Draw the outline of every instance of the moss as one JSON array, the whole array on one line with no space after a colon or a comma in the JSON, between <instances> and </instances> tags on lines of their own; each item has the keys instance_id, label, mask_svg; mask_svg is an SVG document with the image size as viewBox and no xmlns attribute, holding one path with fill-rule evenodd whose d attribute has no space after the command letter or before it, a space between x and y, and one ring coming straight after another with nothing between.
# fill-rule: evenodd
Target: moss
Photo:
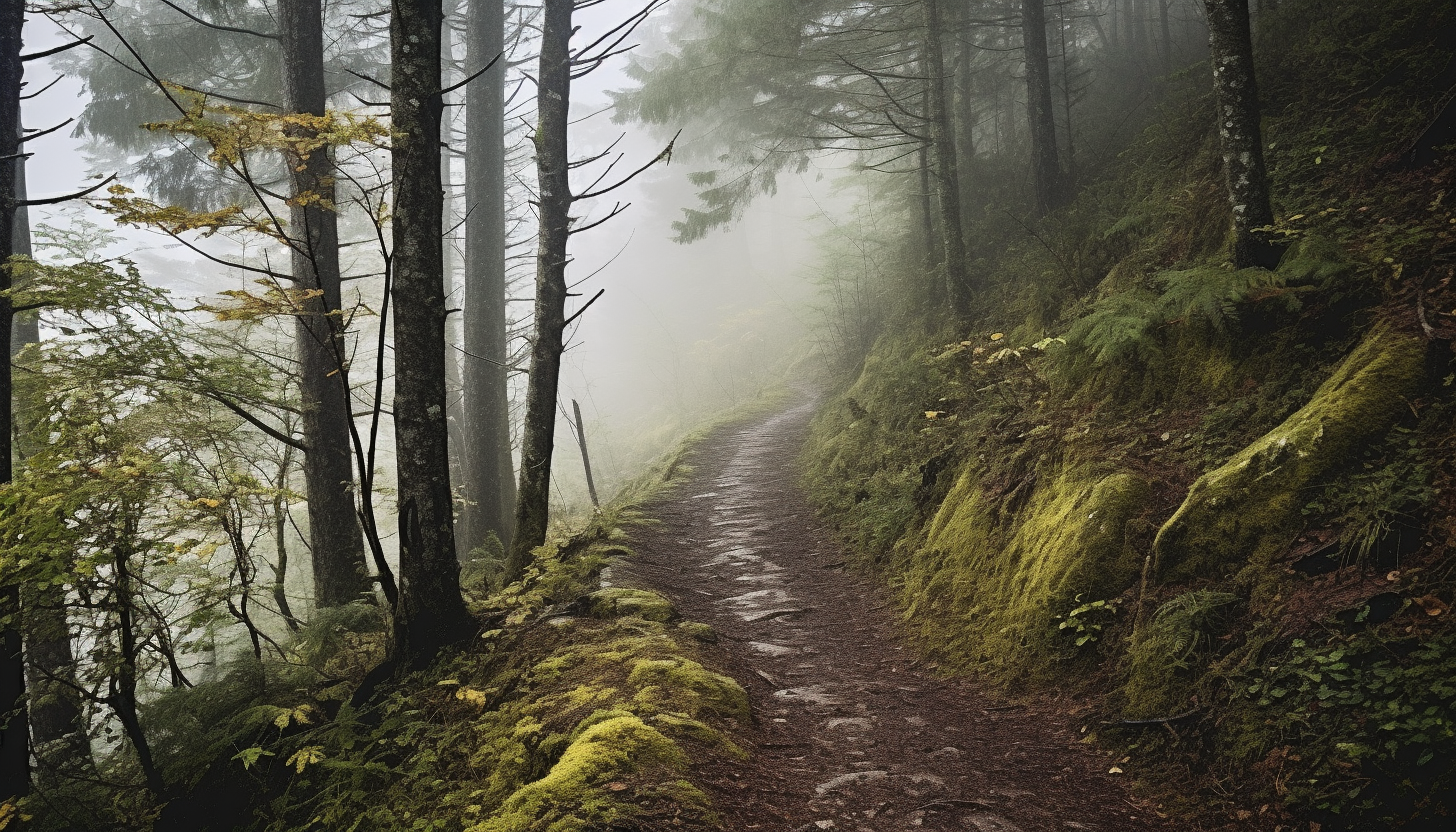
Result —
<instances>
[{"instance_id":1,"label":"moss","mask_svg":"<svg viewBox=\"0 0 1456 832\"><path fill-rule=\"evenodd\" d=\"M594 724L576 738L546 776L517 790L504 802L496 815L485 822L470 827L471 832L561 832L610 827L635 814L635 807L619 800L606 786L617 778L655 767L676 768L686 765L685 755L669 738L634 715L619 715Z\"/></svg>"},{"instance_id":2,"label":"moss","mask_svg":"<svg viewBox=\"0 0 1456 832\"><path fill-rule=\"evenodd\" d=\"M596 591L586 596L585 602L592 616L604 618L623 616L633 616L654 622L669 622L679 617L677 610L668 599L657 593L647 590L612 587Z\"/></svg>"},{"instance_id":3,"label":"moss","mask_svg":"<svg viewBox=\"0 0 1456 832\"><path fill-rule=\"evenodd\" d=\"M1147 625L1134 635L1128 654L1128 679L1123 689L1125 700L1124 713L1131 718L1152 718L1170 715L1186 708L1216 632L1225 628L1239 598L1232 594L1207 590L1196 590L1181 595L1160 607Z\"/></svg>"},{"instance_id":4,"label":"moss","mask_svg":"<svg viewBox=\"0 0 1456 832\"><path fill-rule=\"evenodd\" d=\"M750 757L745 750L722 733L701 721L672 714L662 713L653 717L652 722L667 734L675 739L688 738L705 745L721 749L737 760L746 761Z\"/></svg>"},{"instance_id":5,"label":"moss","mask_svg":"<svg viewBox=\"0 0 1456 832\"><path fill-rule=\"evenodd\" d=\"M1424 379L1425 341L1381 327L1372 330L1303 408L1220 467L1199 478L1174 516L1159 530L1154 547L1159 579L1176 582L1201 577L1221 577L1238 570L1246 561L1267 556L1287 543L1298 523L1299 511L1308 498L1306 491L1339 466L1364 443L1381 436L1407 407L1406 400Z\"/></svg>"},{"instance_id":6,"label":"moss","mask_svg":"<svg viewBox=\"0 0 1456 832\"><path fill-rule=\"evenodd\" d=\"M1141 567L1139 558L1125 543L1125 524L1141 511L1149 493L1147 481L1126 472L1100 476L1083 465L1050 472L1050 483L1034 491L1024 509L1007 513L982 491L977 469L967 467L932 521L923 544L904 567L906 613L949 660L980 660L1000 665L1031 664L1055 647L1055 616L1074 607L1077 598L1115 598L1135 581Z\"/></svg>"},{"instance_id":7,"label":"moss","mask_svg":"<svg viewBox=\"0 0 1456 832\"><path fill-rule=\"evenodd\" d=\"M636 700L652 702L665 710L673 710L693 717L705 711L746 720L750 713L748 698L743 688L731 678L708 670L698 663L689 659L673 658L660 660L638 660L633 665L627 681L640 689Z\"/></svg>"},{"instance_id":8,"label":"moss","mask_svg":"<svg viewBox=\"0 0 1456 832\"><path fill-rule=\"evenodd\" d=\"M684 634L698 641L705 643L717 643L718 635L714 628L707 624L699 622L685 621L677 625L677 629Z\"/></svg>"}]
</instances>

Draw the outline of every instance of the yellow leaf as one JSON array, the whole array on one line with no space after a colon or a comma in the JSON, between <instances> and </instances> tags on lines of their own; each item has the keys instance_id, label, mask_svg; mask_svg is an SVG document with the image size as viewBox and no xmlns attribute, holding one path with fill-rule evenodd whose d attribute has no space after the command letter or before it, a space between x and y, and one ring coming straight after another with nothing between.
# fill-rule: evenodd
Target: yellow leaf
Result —
<instances>
[{"instance_id":1,"label":"yellow leaf","mask_svg":"<svg viewBox=\"0 0 1456 832\"><path fill-rule=\"evenodd\" d=\"M457 699L479 707L484 707L487 703L487 698L484 692L467 687L462 687L456 693Z\"/></svg>"},{"instance_id":2,"label":"yellow leaf","mask_svg":"<svg viewBox=\"0 0 1456 832\"><path fill-rule=\"evenodd\" d=\"M300 749L288 758L285 764L294 766L296 773L301 774L308 765L320 762L326 758L322 746L307 746Z\"/></svg>"},{"instance_id":3,"label":"yellow leaf","mask_svg":"<svg viewBox=\"0 0 1456 832\"><path fill-rule=\"evenodd\" d=\"M925 418L932 420L937 419L941 412L939 411L930 410L924 412Z\"/></svg>"},{"instance_id":4,"label":"yellow leaf","mask_svg":"<svg viewBox=\"0 0 1456 832\"><path fill-rule=\"evenodd\" d=\"M1006 334L999 332L991 334L990 338L993 342L1002 340Z\"/></svg>"}]
</instances>

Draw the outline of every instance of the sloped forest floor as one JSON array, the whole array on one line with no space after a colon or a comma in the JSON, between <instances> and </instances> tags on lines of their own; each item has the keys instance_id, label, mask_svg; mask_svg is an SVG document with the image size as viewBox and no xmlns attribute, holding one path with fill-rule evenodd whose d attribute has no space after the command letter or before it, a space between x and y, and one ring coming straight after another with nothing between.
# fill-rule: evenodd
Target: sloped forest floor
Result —
<instances>
[{"instance_id":1,"label":"sloped forest floor","mask_svg":"<svg viewBox=\"0 0 1456 832\"><path fill-rule=\"evenodd\" d=\"M1010 705L982 693L969 680L944 678L918 659L913 645L900 640L887 597L874 583L845 569L846 556L798 490L796 461L815 404L812 400L715 434L690 457L691 470L670 494L643 508L660 523L639 526L633 535L637 556L603 577L606 582L656 589L670 596L688 619L709 623L718 633L717 663L749 690L756 719L748 735L750 761L707 764L699 780L710 792L724 828L779 830L973 830L977 832L1168 829L1153 807L1133 800L1113 760L1078 742L1081 727L1067 702L1029 700Z\"/></svg>"}]
</instances>

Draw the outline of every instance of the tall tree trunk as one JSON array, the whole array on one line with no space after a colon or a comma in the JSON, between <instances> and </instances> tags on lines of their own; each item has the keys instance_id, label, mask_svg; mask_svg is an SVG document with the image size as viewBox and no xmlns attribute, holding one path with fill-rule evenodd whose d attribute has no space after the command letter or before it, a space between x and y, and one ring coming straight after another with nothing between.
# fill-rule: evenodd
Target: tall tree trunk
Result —
<instances>
[{"instance_id":1,"label":"tall tree trunk","mask_svg":"<svg viewBox=\"0 0 1456 832\"><path fill-rule=\"evenodd\" d=\"M309 536L316 603L321 607L336 606L372 596L362 534L356 513L350 436L351 404L341 308L341 284L333 160L326 146L290 160L292 187L290 230L292 241L292 272L297 289L319 291L322 295L302 300L296 326L304 442L307 447L303 466L309 518ZM279 28L284 64L284 106L289 112L322 117L327 109L321 0L278 0ZM305 139L313 132L307 126L296 128L295 135Z\"/></svg>"},{"instance_id":2,"label":"tall tree trunk","mask_svg":"<svg viewBox=\"0 0 1456 832\"><path fill-rule=\"evenodd\" d=\"M439 161L441 149L441 0L393 0L391 23L391 113L395 136L392 149L393 209L392 301L394 306L395 388L394 416L396 437L400 549L400 584L396 620L404 656L417 666L428 663L440 648L468 635L470 621L461 596L453 530L453 503L449 472L444 330L446 313L442 242L443 203Z\"/></svg>"},{"instance_id":3,"label":"tall tree trunk","mask_svg":"<svg viewBox=\"0 0 1456 832\"><path fill-rule=\"evenodd\" d=\"M1272 225L1273 217L1261 135L1260 113L1251 40L1248 0L1205 0L1210 37L1219 122L1218 127L1228 193L1233 212L1234 244L1234 264L1240 268L1259 266L1271 268L1277 263L1281 251L1253 229Z\"/></svg>"},{"instance_id":4,"label":"tall tree trunk","mask_svg":"<svg viewBox=\"0 0 1456 832\"><path fill-rule=\"evenodd\" d=\"M940 4L942 0L922 0L921 5L925 37L924 45L927 76L927 100L926 105L935 189L940 220L944 274L951 311L958 317L965 317L971 310L957 158L951 115L950 98L946 81L947 70L943 47L944 30Z\"/></svg>"},{"instance_id":5,"label":"tall tree trunk","mask_svg":"<svg viewBox=\"0 0 1456 832\"><path fill-rule=\"evenodd\" d=\"M473 0L467 19L467 72L475 72L494 61L494 66L469 84L466 93L466 189L464 333L463 377L465 430L464 493L467 502L461 513L463 546L466 553L483 544L492 531L504 546L510 545L514 490L509 421L507 350L504 86L505 11L504 0Z\"/></svg>"},{"instance_id":6,"label":"tall tree trunk","mask_svg":"<svg viewBox=\"0 0 1456 832\"><path fill-rule=\"evenodd\" d=\"M37 780L41 785L69 775L92 775L94 770L82 706L74 686L76 665L66 611L65 586L47 583L22 587L21 600L24 609L23 650L26 661L26 680L31 738L37 764ZM15 171L15 195L17 206L13 218L12 253L29 257L33 254L28 209L23 205L27 195L24 158L17 160ZM17 457L22 459L35 451L33 440L29 441L36 420L35 409L21 396L13 401ZM13 362L28 345L40 343L38 315L31 311L14 316L11 338L11 357Z\"/></svg>"},{"instance_id":7,"label":"tall tree trunk","mask_svg":"<svg viewBox=\"0 0 1456 832\"><path fill-rule=\"evenodd\" d=\"M539 233L534 320L535 324L522 437L522 455L516 512L516 527L505 570L506 581L520 579L533 549L545 542L549 517L549 493L559 378L565 321L567 248L572 198L569 181L568 137L570 80L569 43L572 31L573 0L544 0L538 83L538 123L534 137L539 191Z\"/></svg>"},{"instance_id":8,"label":"tall tree trunk","mask_svg":"<svg viewBox=\"0 0 1456 832\"><path fill-rule=\"evenodd\" d=\"M962 203L962 216L963 226L967 224L964 208L966 200L972 189L972 172L976 158L975 144L976 114L972 66L973 49L969 41L969 32L963 32L957 44L954 99L955 103L955 140L958 157L957 165ZM962 27L969 27L969 7L963 7L960 13Z\"/></svg>"},{"instance_id":9,"label":"tall tree trunk","mask_svg":"<svg viewBox=\"0 0 1456 832\"><path fill-rule=\"evenodd\" d=\"M1062 187L1053 107L1046 27L1044 0L1022 0L1022 34L1026 69L1028 121L1031 141L1031 161L1034 185L1034 212L1037 217L1042 217L1059 206L1062 196Z\"/></svg>"},{"instance_id":10,"label":"tall tree trunk","mask_svg":"<svg viewBox=\"0 0 1456 832\"><path fill-rule=\"evenodd\" d=\"M25 704L25 663L23 648L20 587L15 584L0 586L0 800L29 793L30 754L29 727ZM10 289L12 278L9 261L14 252L12 234L17 206L16 193L20 124L20 95L23 73L21 54L25 7L23 0L0 0L0 233L0 292ZM0 486L12 481L13 426L11 362L5 360L0 371ZM0 294L0 344L10 345L14 312L8 294Z\"/></svg>"}]
</instances>

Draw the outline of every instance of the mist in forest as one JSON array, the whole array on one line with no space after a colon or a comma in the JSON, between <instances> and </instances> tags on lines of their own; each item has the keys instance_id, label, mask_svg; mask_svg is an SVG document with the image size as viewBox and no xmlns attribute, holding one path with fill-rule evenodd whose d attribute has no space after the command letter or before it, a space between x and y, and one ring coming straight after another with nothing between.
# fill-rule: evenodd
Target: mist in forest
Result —
<instances>
[{"instance_id":1,"label":"mist in forest","mask_svg":"<svg viewBox=\"0 0 1456 832\"><path fill-rule=\"evenodd\" d=\"M1456 137L1452 9L1437 0L1392 0L1390 14L1349 0L103 0L0 1L0 321L12 348L0 396L0 830L426 828L488 832L713 825L689 759L735 756L763 707L711 665L749 640L689 621L656 589L612 586L650 504L681 485L702 435L774 408L794 428L728 455L741 499L772 514L790 492L744 484L759 466L807 500L784 514L802 558L845 546L812 574L864 565L943 649L937 674L1045 659L1013 680L1084 675L1089 690L1122 708L1122 680L1173 647L1148 714L1080 709L1086 725L1167 730L1179 754L1197 726L1261 723L1215 715L1213 699L1249 680L1193 686L1194 664L1236 642L1214 630L1279 593L1165 567L1153 549L1194 534L1167 517L1224 461L1300 409L1376 320L1444 340L1451 239L1441 170ZM1410 439L1383 480L1323 469L1278 499L1324 558L1338 529L1361 528L1365 556L1433 507L1442 489ZM1366 581L1444 625L1448 594L1383 564ZM783 570L723 533L714 544L746 558L737 581L778 580ZM794 622L836 600L741 611L748 623ZM1327 776L1372 782L1373 739ZM1429 447L1437 395L1401 395ZM887 775L890 765L811 785L818 796ZM1082 532L1116 491L1123 530ZM913 793L917 814L985 805ZM729 506L705 524L774 526ZM1282 366L1246 368L1243 352L1278 352ZM753 665L780 700L802 691ZM1253 768L1299 763L1287 745ZM1007 579L1040 558L1049 571Z\"/></svg>"}]
</instances>

